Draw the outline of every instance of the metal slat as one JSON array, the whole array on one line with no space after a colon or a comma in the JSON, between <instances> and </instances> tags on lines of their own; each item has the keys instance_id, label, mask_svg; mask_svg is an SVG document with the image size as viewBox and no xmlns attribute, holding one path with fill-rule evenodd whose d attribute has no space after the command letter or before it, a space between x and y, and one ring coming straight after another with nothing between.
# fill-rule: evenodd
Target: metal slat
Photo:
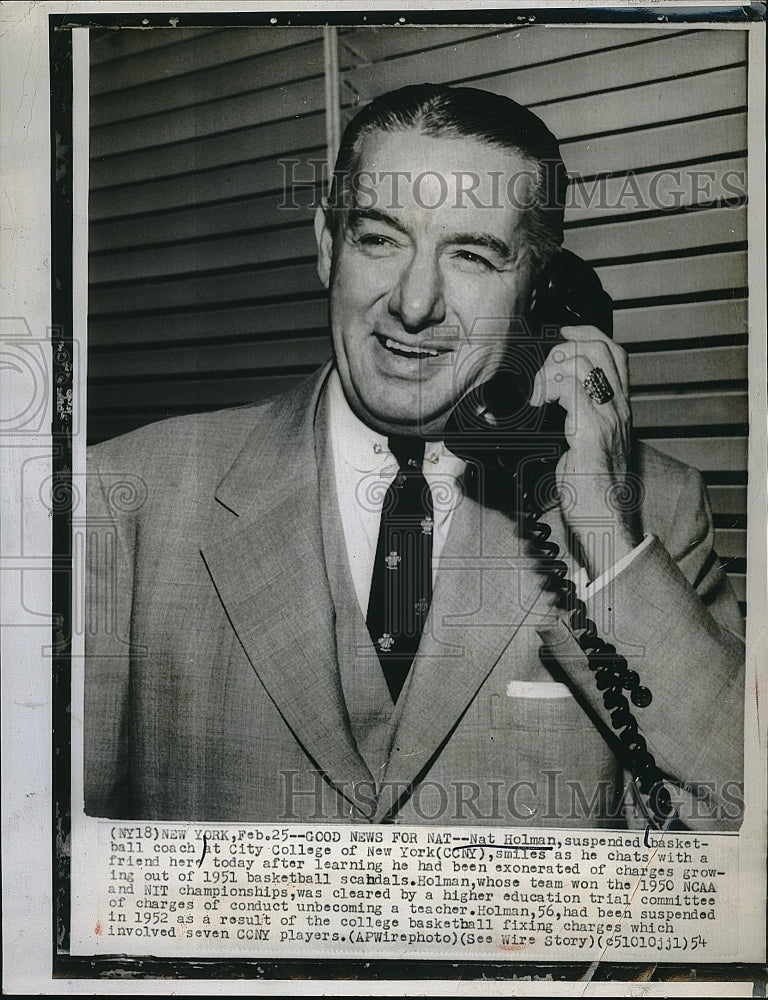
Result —
<instances>
[{"instance_id":1,"label":"metal slat","mask_svg":"<svg viewBox=\"0 0 768 1000\"><path fill-rule=\"evenodd\" d=\"M92 257L90 278L93 285L115 281L129 281L207 271L225 267L239 267L314 255L315 242L310 219L304 225L271 232L258 239L251 235L221 237L181 244L172 249L144 247L137 250ZM746 285L746 253L734 252L687 258L629 263L597 268L604 287L615 301L706 291L716 288L726 291Z\"/></svg>"},{"instance_id":2,"label":"metal slat","mask_svg":"<svg viewBox=\"0 0 768 1000\"><path fill-rule=\"evenodd\" d=\"M296 151L322 147L325 135L324 113L320 111L301 118L240 129L226 134L209 137L193 137L182 142L173 141L166 144L90 160L90 186L92 192L108 187L152 181L162 177L229 167L236 163L252 163L256 160L275 159L284 154L298 156ZM296 167L296 178L313 177L311 163L303 175ZM302 167L306 161L306 154L301 154Z\"/></svg>"},{"instance_id":3,"label":"metal slat","mask_svg":"<svg viewBox=\"0 0 768 1000\"><path fill-rule=\"evenodd\" d=\"M257 376L232 377L217 379L191 379L132 383L128 386L109 384L96 384L89 387L89 406L104 410L120 398L124 406L129 399L131 406L138 408L152 408L161 409L172 401L175 406L185 406L192 409L236 406L256 402L296 385L304 378L304 374L274 376L267 373Z\"/></svg>"},{"instance_id":4,"label":"metal slat","mask_svg":"<svg viewBox=\"0 0 768 1000\"><path fill-rule=\"evenodd\" d=\"M310 257L317 251L311 219L299 226L272 231L257 238L252 235L230 237L226 235L201 241L185 243L172 247L146 247L131 251L93 256L90 263L90 282L95 286L105 282L128 282L206 272L222 268L240 268L246 266L266 265L295 258Z\"/></svg>"},{"instance_id":5,"label":"metal slat","mask_svg":"<svg viewBox=\"0 0 768 1000\"><path fill-rule=\"evenodd\" d=\"M696 302L627 309L617 309L614 313L614 337L620 343L628 344L642 342L706 338L716 336L744 334L747 330L747 300L727 297L722 301Z\"/></svg>"},{"instance_id":6,"label":"metal slat","mask_svg":"<svg viewBox=\"0 0 768 1000\"><path fill-rule=\"evenodd\" d=\"M665 296L699 293L717 290L727 294L734 289L745 287L747 283L746 268L746 252L738 251L674 259L645 261L598 267L597 272L605 289L615 302Z\"/></svg>"},{"instance_id":7,"label":"metal slat","mask_svg":"<svg viewBox=\"0 0 768 1000\"><path fill-rule=\"evenodd\" d=\"M747 379L747 347L731 347L718 347L681 351L661 351L633 354L629 356L630 385L636 388L645 385L684 385L688 383L734 381Z\"/></svg>"},{"instance_id":8,"label":"metal slat","mask_svg":"<svg viewBox=\"0 0 768 1000\"><path fill-rule=\"evenodd\" d=\"M277 334L301 335L303 331L325 330L327 322L327 304L324 297L306 301L288 301L275 305L228 308L225 304L219 310L197 310L190 313L178 313L108 319L92 319L89 324L88 336L92 359L96 357L93 349L122 346L134 357L139 356L146 345L167 342L184 341L188 352L196 350L195 341L207 342L251 335L255 341ZM115 372L122 370L120 361L110 360L108 370ZM289 354L292 337L283 337L284 351Z\"/></svg>"},{"instance_id":9,"label":"metal slat","mask_svg":"<svg viewBox=\"0 0 768 1000\"><path fill-rule=\"evenodd\" d=\"M298 295L316 297L322 290L314 261L280 268L220 275L196 276L192 280L182 279L159 282L137 283L116 287L92 288L89 293L90 315L95 316L141 311L148 314L160 310L203 308L219 305L227 306L251 304L256 306L260 299L287 298Z\"/></svg>"},{"instance_id":10,"label":"metal slat","mask_svg":"<svg viewBox=\"0 0 768 1000\"><path fill-rule=\"evenodd\" d=\"M271 191L281 191L295 179L309 182L322 177L322 168L313 166L308 160L322 161L323 147L294 157L289 153L268 160L239 164L212 172L168 177L146 183L91 192L89 211L92 221L185 207L216 200L233 200ZM569 194L566 222L573 229L591 220L602 217L613 221L643 211L681 207L721 198L731 201L745 190L746 164L741 158L678 168L667 174L638 173L630 177L602 179L574 184ZM297 143L301 141L301 122L296 122ZM294 167L289 161L299 158L300 164Z\"/></svg>"},{"instance_id":11,"label":"metal slat","mask_svg":"<svg viewBox=\"0 0 768 1000\"><path fill-rule=\"evenodd\" d=\"M175 141L224 132L244 126L270 122L318 111L323 109L324 93L323 77L320 76L254 93L232 97L202 105L165 112L142 119L103 126L91 132L90 143L90 156L95 157L157 145L173 135Z\"/></svg>"},{"instance_id":12,"label":"metal slat","mask_svg":"<svg viewBox=\"0 0 768 1000\"><path fill-rule=\"evenodd\" d=\"M598 94L535 106L534 110L561 141L577 136L599 135L618 130L625 131L683 118L695 117L742 108L746 102L746 71L740 67L680 79L672 84L668 82L652 83L609 93ZM500 81L489 81L488 88L501 93L506 92Z\"/></svg>"},{"instance_id":13,"label":"metal slat","mask_svg":"<svg viewBox=\"0 0 768 1000\"><path fill-rule=\"evenodd\" d=\"M91 128L123 122L127 124L139 116L144 117L170 112L179 113L188 108L197 107L201 109L206 102L228 100L246 93L295 82L297 78L306 78L320 75L323 71L323 42L320 38L298 49L292 48L266 54L258 53L234 63L228 62L203 70L196 71L190 79L190 70L179 76L171 76L152 82L146 82L123 89L93 97L90 103Z\"/></svg>"},{"instance_id":14,"label":"metal slat","mask_svg":"<svg viewBox=\"0 0 768 1000\"><path fill-rule=\"evenodd\" d=\"M502 54L505 46L517 45L521 58L536 62L545 59L556 59L618 46L617 35L623 45L658 40L659 32L646 28L624 28L620 34L613 28L570 26L532 26L524 25L498 25L481 32L477 27L386 27L366 26L339 30L339 44L348 52L344 65L362 65L386 62L397 66L398 57L409 56L415 57L439 48L443 60L452 60L455 46L460 59L462 50L476 39L482 42L489 38ZM678 29L669 29L669 35L680 33Z\"/></svg>"},{"instance_id":15,"label":"metal slat","mask_svg":"<svg viewBox=\"0 0 768 1000\"><path fill-rule=\"evenodd\" d=\"M715 515L732 515L736 517L745 516L747 508L747 486L740 486L709 485L708 492L712 506L712 510Z\"/></svg>"},{"instance_id":16,"label":"metal slat","mask_svg":"<svg viewBox=\"0 0 768 1000\"><path fill-rule=\"evenodd\" d=\"M711 119L693 121L561 144L561 150L566 166L572 175L589 175L598 172L621 171L681 161L681 149L689 160L735 152L746 147L746 115L734 114ZM98 157L91 161L90 185L92 190L195 169L200 170L280 153L290 149L295 139L296 124L291 120L209 137L194 137L184 142L133 151L125 151L118 156ZM301 147L321 146L324 135L323 114L319 112L301 119ZM312 177L312 166L302 172Z\"/></svg>"},{"instance_id":17,"label":"metal slat","mask_svg":"<svg viewBox=\"0 0 768 1000\"><path fill-rule=\"evenodd\" d=\"M740 473L747 467L747 437L726 436L721 437L687 438L654 438L650 443L659 450L703 472L727 472Z\"/></svg>"},{"instance_id":18,"label":"metal slat","mask_svg":"<svg viewBox=\"0 0 768 1000\"><path fill-rule=\"evenodd\" d=\"M633 425L641 437L645 429L659 429L681 427L701 428L710 425L727 425L748 424L748 397L746 392L712 392L708 393L686 393L682 395L664 394L640 395L632 398Z\"/></svg>"},{"instance_id":19,"label":"metal slat","mask_svg":"<svg viewBox=\"0 0 768 1000\"><path fill-rule=\"evenodd\" d=\"M176 47L205 37L207 43L222 29L214 28L192 28L178 27L174 28L169 25L146 28L119 27L115 29L101 28L90 31L90 59L93 78L110 73L110 67L105 64L124 60L145 60L162 66L167 52L161 54L154 50L162 48L169 53Z\"/></svg>"},{"instance_id":20,"label":"metal slat","mask_svg":"<svg viewBox=\"0 0 768 1000\"><path fill-rule=\"evenodd\" d=\"M544 32L526 28L501 34L493 33L467 40L458 40L447 48L415 49L384 61L375 60L344 72L344 80L353 92L359 95L362 103L393 87L413 84L428 80L444 83L460 82L475 85L474 81L499 74L514 75L520 89L520 103L559 94L565 66L574 66L574 89L579 91L579 68L583 63L608 61L603 53L614 51L618 46L635 44L641 50L659 43L662 39L642 30L626 35L602 31L596 36L583 29L549 29ZM540 71L539 86L545 88L538 97L527 97L531 75L543 61L546 65L546 75ZM669 45L673 42L673 36L667 36Z\"/></svg>"},{"instance_id":21,"label":"metal slat","mask_svg":"<svg viewBox=\"0 0 768 1000\"><path fill-rule=\"evenodd\" d=\"M487 36L443 49L410 54L405 58L366 66L344 73L344 80L363 103L390 89L427 80L446 83L456 82L504 94L527 106L601 90L646 83L652 80L722 67L745 59L745 40L736 32L724 39L713 31L625 38L623 32L603 35L604 52L599 52L600 42L587 32L554 30L541 33L526 31Z\"/></svg>"},{"instance_id":22,"label":"metal slat","mask_svg":"<svg viewBox=\"0 0 768 1000\"><path fill-rule=\"evenodd\" d=\"M395 59L399 56L426 51L432 48L443 48L447 46L468 44L471 39L488 35L502 36L511 31L529 30L525 28L508 28L502 27L483 30L473 26L447 27L427 26L423 27L401 26L394 28L383 26L362 26L351 28L339 28L340 63L343 69Z\"/></svg>"},{"instance_id":23,"label":"metal slat","mask_svg":"<svg viewBox=\"0 0 768 1000\"><path fill-rule=\"evenodd\" d=\"M746 557L746 529L715 529L715 550L721 559L732 559L737 558L742 559Z\"/></svg>"},{"instance_id":24,"label":"metal slat","mask_svg":"<svg viewBox=\"0 0 768 1000\"><path fill-rule=\"evenodd\" d=\"M593 219L652 211L667 211L700 204L706 205L721 199L728 204L735 204L746 195L746 161L742 156L673 167L662 170L630 171L623 175L573 180L568 188L565 217L567 225L574 227Z\"/></svg>"},{"instance_id":25,"label":"metal slat","mask_svg":"<svg viewBox=\"0 0 768 1000\"><path fill-rule=\"evenodd\" d=\"M568 229L566 233L565 246L586 259L618 260L623 257L649 253L649 248L659 256L675 251L708 247L718 244L745 242L747 238L746 206L735 208L724 208L693 211L660 217L623 222L619 220L605 224Z\"/></svg>"},{"instance_id":26,"label":"metal slat","mask_svg":"<svg viewBox=\"0 0 768 1000\"><path fill-rule=\"evenodd\" d=\"M274 332L325 328L327 320L327 302L318 282L316 300L294 302L288 301L275 305L229 308L225 301L219 309L158 315L120 316L114 319L95 317L89 323L89 343L98 346L109 344L153 343L160 341L224 338L252 332L255 337ZM745 314L741 315L733 302L710 302L679 306L663 306L645 310L618 311L615 315L615 339L620 343L635 340L663 342L671 337L700 339L712 336L743 332ZM629 327L622 322L628 316L633 316ZM722 318L712 314L722 311ZM711 328L706 325L707 319L712 321Z\"/></svg>"},{"instance_id":27,"label":"metal slat","mask_svg":"<svg viewBox=\"0 0 768 1000\"><path fill-rule=\"evenodd\" d=\"M688 160L699 160L713 158L746 149L746 114L734 113L711 118L680 121L665 125L639 128L633 131L561 142L561 153L567 169L571 175L589 176L599 172L634 170Z\"/></svg>"},{"instance_id":28,"label":"metal slat","mask_svg":"<svg viewBox=\"0 0 768 1000\"><path fill-rule=\"evenodd\" d=\"M208 345L190 350L186 348L170 348L92 356L89 365L89 378L107 379L118 371L122 377L136 377L166 375L169 379L193 372L214 375L219 372L290 367L319 366L331 357L330 337L293 338L287 343L285 338L233 345Z\"/></svg>"},{"instance_id":29,"label":"metal slat","mask_svg":"<svg viewBox=\"0 0 768 1000\"><path fill-rule=\"evenodd\" d=\"M282 192L291 181L291 165L281 166L278 157L265 161L242 164L208 173L193 174L179 177L170 177L140 185L94 192L89 203L91 221L100 221L123 216L160 212L173 208L185 208L220 200L228 201L271 192ZM311 154L318 157L325 153L321 146ZM296 124L298 136L301 122Z\"/></svg>"},{"instance_id":30,"label":"metal slat","mask_svg":"<svg viewBox=\"0 0 768 1000\"><path fill-rule=\"evenodd\" d=\"M672 339L695 338L737 334L746 331L746 300L709 302L619 311L615 313L615 339L621 343ZM211 313L182 313L169 316L141 316L134 319L122 316L114 320L97 317L90 325L97 343L107 342L106 337L123 343L135 338L140 342L167 339L185 339L198 335L225 336L229 324L227 304L223 302L221 309ZM307 303L287 303L252 308L261 320L243 320L236 323L235 334L252 328L255 332L288 329L294 322L292 309L305 309ZM146 294L140 290L133 295L128 291L121 291L120 304L122 314L130 304L137 309L146 308ZM176 297L168 291L163 305L167 308L186 304L182 287ZM307 324L317 328L326 322L326 299L320 298L316 307L318 317L322 312L322 322ZM103 308L110 295L107 289L92 299L92 307ZM211 279L211 281L237 282L242 288L242 278ZM231 310L237 316L240 310Z\"/></svg>"},{"instance_id":31,"label":"metal slat","mask_svg":"<svg viewBox=\"0 0 768 1000\"><path fill-rule=\"evenodd\" d=\"M106 54L102 42L92 47L92 64L94 68L91 78L92 93L103 94L133 87L137 81L148 82L167 79L180 74L195 73L257 55L306 43L321 37L321 28L310 28L265 26L257 29L229 28L220 29L180 28L165 32L155 29L150 32L140 32L143 37L142 45L124 53L108 54L109 66L102 66ZM147 51L146 39L156 34L165 43L165 48L160 59L157 52Z\"/></svg>"},{"instance_id":32,"label":"metal slat","mask_svg":"<svg viewBox=\"0 0 768 1000\"><path fill-rule=\"evenodd\" d=\"M146 246L153 242L159 242L207 239L225 234L232 236L240 231L251 232L261 228L311 223L320 194L307 189L295 190L290 199L284 199L282 194L258 195L230 203L204 207L193 206L186 209L156 214L149 219L145 216L109 221L90 227L89 246L91 254L112 250L128 251L132 247Z\"/></svg>"}]
</instances>

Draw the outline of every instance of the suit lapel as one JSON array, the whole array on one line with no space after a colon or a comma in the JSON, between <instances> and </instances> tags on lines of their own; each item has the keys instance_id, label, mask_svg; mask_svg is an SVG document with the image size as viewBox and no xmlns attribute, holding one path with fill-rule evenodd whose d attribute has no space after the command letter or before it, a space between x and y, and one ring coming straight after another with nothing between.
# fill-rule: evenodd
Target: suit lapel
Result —
<instances>
[{"instance_id":1,"label":"suit lapel","mask_svg":"<svg viewBox=\"0 0 768 1000\"><path fill-rule=\"evenodd\" d=\"M531 559L524 557L515 524L508 518L465 497L454 512L450 531L441 559L430 615L418 654L414 662L402 706L375 818L380 820L396 810L399 799L416 780L450 734L529 613L541 591L544 577L532 571Z\"/></svg>"},{"instance_id":2,"label":"suit lapel","mask_svg":"<svg viewBox=\"0 0 768 1000\"><path fill-rule=\"evenodd\" d=\"M319 398L328 368L288 399L279 400L259 416L259 422L215 495L227 512L222 529L204 545L202 554L224 607L251 664L289 727L318 767L343 795L369 817L372 778L353 741L340 683L335 645L334 612L323 555L314 423Z\"/></svg>"}]
</instances>

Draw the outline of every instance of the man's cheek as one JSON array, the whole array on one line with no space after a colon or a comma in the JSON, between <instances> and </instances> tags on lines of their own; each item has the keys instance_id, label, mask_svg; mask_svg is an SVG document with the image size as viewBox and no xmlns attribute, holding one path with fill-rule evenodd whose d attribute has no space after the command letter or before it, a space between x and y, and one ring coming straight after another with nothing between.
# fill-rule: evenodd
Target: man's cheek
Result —
<instances>
[{"instance_id":1,"label":"man's cheek","mask_svg":"<svg viewBox=\"0 0 768 1000\"><path fill-rule=\"evenodd\" d=\"M377 297L385 292L391 292L397 285L401 276L401 264L397 259L390 257L371 258L361 254L347 256L344 269L339 272L340 283L347 291L350 296L363 300Z\"/></svg>"}]
</instances>

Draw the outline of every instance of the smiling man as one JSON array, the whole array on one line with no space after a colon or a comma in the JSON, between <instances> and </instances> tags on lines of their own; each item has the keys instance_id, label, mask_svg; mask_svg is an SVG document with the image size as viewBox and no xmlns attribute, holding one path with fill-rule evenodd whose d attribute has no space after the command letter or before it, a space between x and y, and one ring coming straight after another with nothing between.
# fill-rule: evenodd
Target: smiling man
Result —
<instances>
[{"instance_id":1,"label":"smiling man","mask_svg":"<svg viewBox=\"0 0 768 1000\"><path fill-rule=\"evenodd\" d=\"M408 433L437 438L463 386L455 377L490 377L500 365L511 318L519 319L527 311L533 267L526 245L521 210L512 205L492 206L489 187L494 176L528 174L531 168L520 155L490 146L483 150L476 203L463 198L461 184L466 165L478 162L477 139L416 136L413 130L368 134L363 141L356 172L371 179L364 198L354 198L354 191L340 194L361 204L330 213L318 210L317 220L321 281L331 288L330 319L338 371L350 406L364 422L383 433ZM414 182L399 185L397 202L388 180L397 171ZM503 318L495 337L489 335L488 318ZM472 358L473 365L461 364L465 354Z\"/></svg>"},{"instance_id":2,"label":"smiling man","mask_svg":"<svg viewBox=\"0 0 768 1000\"><path fill-rule=\"evenodd\" d=\"M483 472L444 444L444 430L458 400L505 369L523 365L553 269L562 263L564 172L556 140L537 117L509 100L480 91L423 85L384 95L357 115L344 133L329 201L317 210L318 272L328 291L334 361L289 394L260 406L163 422L92 449L89 481L91 606L108 610L106 625L92 621L86 653L86 808L91 814L137 818L614 826L645 821L647 775L656 767L686 826L732 828L741 820L743 653L737 604L714 553L709 508L698 473L632 441L626 356L602 331L582 320L563 326L555 348L528 373L533 404L557 403L565 410L563 452L557 464L557 495L544 515L592 620L626 659L616 691L585 657L584 620L564 616L511 511L484 502ZM144 483L146 499L136 510L116 511L110 484L122 474ZM622 682L635 707L627 721Z\"/></svg>"}]
</instances>

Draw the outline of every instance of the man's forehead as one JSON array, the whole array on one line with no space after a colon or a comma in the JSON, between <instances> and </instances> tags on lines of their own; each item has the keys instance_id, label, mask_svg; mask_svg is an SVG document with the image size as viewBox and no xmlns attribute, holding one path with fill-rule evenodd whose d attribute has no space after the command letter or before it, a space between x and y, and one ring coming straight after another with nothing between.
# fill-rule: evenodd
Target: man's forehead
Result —
<instances>
[{"instance_id":1,"label":"man's forehead","mask_svg":"<svg viewBox=\"0 0 768 1000\"><path fill-rule=\"evenodd\" d=\"M478 167L506 172L512 172L531 165L516 150L493 143L481 137L447 133L440 135L430 135L418 128L399 128L395 129L375 129L365 134L362 140L358 161L360 168L377 169L395 161L427 169L439 170L442 166L446 171L470 171Z\"/></svg>"},{"instance_id":2,"label":"man's forehead","mask_svg":"<svg viewBox=\"0 0 768 1000\"><path fill-rule=\"evenodd\" d=\"M535 166L515 151L495 146L479 138L462 136L429 136L416 129L391 131L374 131L364 137L352 176L346 179L349 207L379 211L395 218L402 218L415 212L429 212L432 225L455 225L457 211L465 216L464 224L472 217L473 227L484 226L494 230L516 228L521 211L531 207L536 190L537 172Z\"/></svg>"}]
</instances>

